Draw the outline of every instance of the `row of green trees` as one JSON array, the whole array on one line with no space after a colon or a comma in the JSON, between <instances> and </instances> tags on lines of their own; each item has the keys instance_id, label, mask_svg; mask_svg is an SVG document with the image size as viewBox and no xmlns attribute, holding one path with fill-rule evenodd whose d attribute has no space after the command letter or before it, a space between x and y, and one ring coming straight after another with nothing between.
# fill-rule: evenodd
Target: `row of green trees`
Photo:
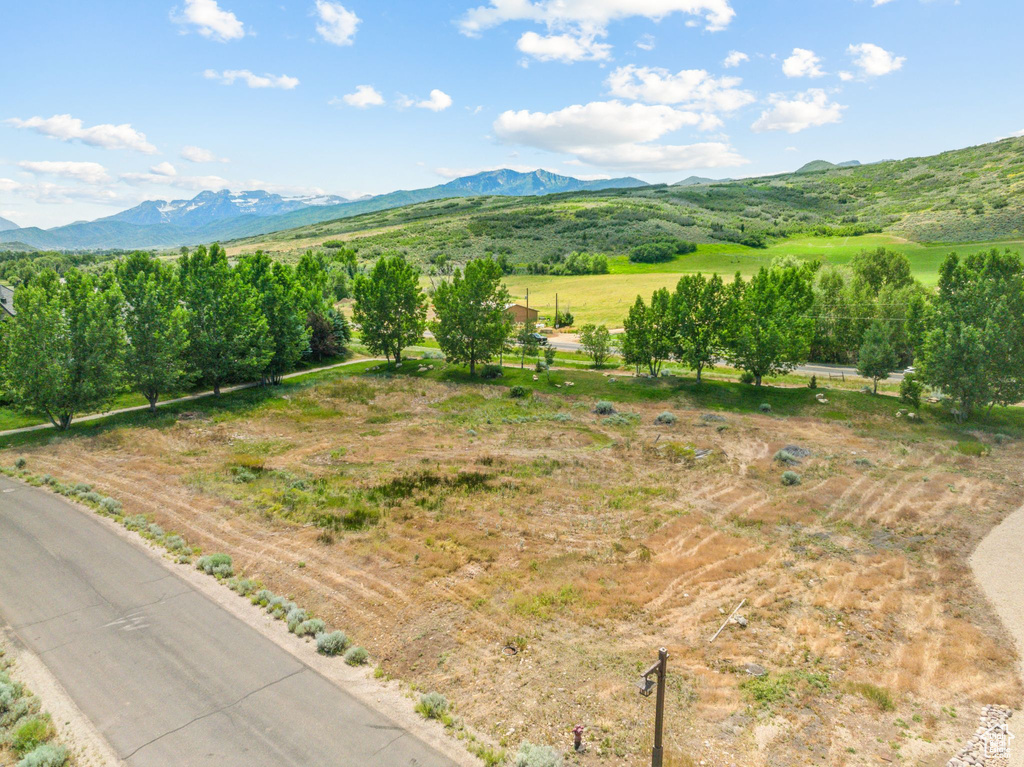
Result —
<instances>
[{"instance_id":1,"label":"row of green trees","mask_svg":"<svg viewBox=\"0 0 1024 767\"><path fill-rule=\"evenodd\" d=\"M835 273L819 274L817 264L779 262L744 281L739 273L729 286L717 276L688 275L681 278L672 294L666 289L656 290L648 304L639 295L626 319L620 345L624 361L657 376L665 362L673 358L695 371L699 383L703 371L723 359L743 371L752 383L760 386L764 377L786 373L813 357L816 342L830 333L850 333L843 347L856 344L851 356L861 374L877 383L910 361L916 363L920 380L945 394L955 417L962 421L982 407L1007 406L1024 401L1024 267L1018 254L994 250L962 258L951 253L942 265L937 293L930 294L912 280L905 259L881 252L865 255L856 266L853 290L874 301L879 312L847 317L843 328L822 328L837 321L817 314L823 310L814 286L833 279ZM584 347L599 365L608 354L611 340L605 329L587 325L580 334Z\"/></svg>"},{"instance_id":2,"label":"row of green trees","mask_svg":"<svg viewBox=\"0 0 1024 767\"><path fill-rule=\"evenodd\" d=\"M6 394L16 406L49 419L57 428L67 428L76 414L103 409L120 393L131 389L144 395L154 411L160 396L197 384L209 387L218 395L224 383L257 379L274 385L305 356L316 360L342 353L350 335L347 322L333 307L332 278L323 256L307 252L295 267L274 261L261 252L245 256L232 266L220 245L184 253L176 265L136 252L116 262L113 268L96 275L69 268L61 277L51 269L38 274L15 292L16 318L2 325L3 375Z\"/></svg>"}]
</instances>

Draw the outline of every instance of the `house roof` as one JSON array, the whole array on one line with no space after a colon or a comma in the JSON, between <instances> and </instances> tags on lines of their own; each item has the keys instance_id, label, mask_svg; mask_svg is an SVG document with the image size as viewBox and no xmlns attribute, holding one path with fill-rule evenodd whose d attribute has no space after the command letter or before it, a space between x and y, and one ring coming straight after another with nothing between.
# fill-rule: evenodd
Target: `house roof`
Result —
<instances>
[{"instance_id":1,"label":"house roof","mask_svg":"<svg viewBox=\"0 0 1024 767\"><path fill-rule=\"evenodd\" d=\"M3 312L12 317L16 315L16 311L14 305L14 289L5 285L0 285L0 308Z\"/></svg>"}]
</instances>

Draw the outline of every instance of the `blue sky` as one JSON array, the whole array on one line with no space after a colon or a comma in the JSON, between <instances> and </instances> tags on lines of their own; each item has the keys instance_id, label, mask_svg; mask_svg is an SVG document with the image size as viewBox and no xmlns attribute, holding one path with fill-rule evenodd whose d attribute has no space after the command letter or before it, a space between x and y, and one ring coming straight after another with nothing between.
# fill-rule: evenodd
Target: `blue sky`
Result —
<instances>
[{"instance_id":1,"label":"blue sky","mask_svg":"<svg viewBox=\"0 0 1024 767\"><path fill-rule=\"evenodd\" d=\"M867 161L927 154L989 141L1024 130L1024 101L1019 96L1021 66L1014 61L1024 9L1019 0L417 0L105 0L101 3L37 0L5 4L0 40L5 62L0 78L0 215L21 224L47 227L111 214L142 200L186 198L205 188L266 189L287 194L362 194L431 186L459 174L495 167L541 168L581 177L633 175L652 182L673 182L691 175L737 177L791 170L812 159Z\"/></svg>"}]
</instances>

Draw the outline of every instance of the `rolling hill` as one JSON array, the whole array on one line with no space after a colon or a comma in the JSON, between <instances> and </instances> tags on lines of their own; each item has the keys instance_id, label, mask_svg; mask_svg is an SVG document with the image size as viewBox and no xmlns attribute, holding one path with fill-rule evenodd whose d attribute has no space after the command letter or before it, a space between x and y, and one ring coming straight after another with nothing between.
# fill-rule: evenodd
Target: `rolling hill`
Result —
<instances>
[{"instance_id":1,"label":"rolling hill","mask_svg":"<svg viewBox=\"0 0 1024 767\"><path fill-rule=\"evenodd\" d=\"M0 232L10 230L18 229L20 227L18 225L6 218L0 217Z\"/></svg>"},{"instance_id":2,"label":"rolling hill","mask_svg":"<svg viewBox=\"0 0 1024 767\"><path fill-rule=\"evenodd\" d=\"M620 255L639 243L672 236L699 243L759 248L804 235L833 237L838 242L863 233L883 233L919 243L947 243L991 241L1024 237L1024 138L1016 138L927 157L843 167L835 166L818 171L688 186L658 186L566 192L542 197L476 197L456 200L420 202L404 207L324 221L230 243L231 253L260 248L283 255L295 254L331 239L347 239L367 258L395 250L425 264L443 254L458 262L486 254L506 254L515 263L538 261L578 250Z\"/></svg>"},{"instance_id":3,"label":"rolling hill","mask_svg":"<svg viewBox=\"0 0 1024 767\"><path fill-rule=\"evenodd\" d=\"M509 196L530 196L563 192L646 186L645 182L632 178L585 181L540 170L524 173L505 169L483 172L424 189L396 192L355 200L331 196L286 198L260 190L237 193L204 191L191 200L148 201L126 211L90 222L79 222L46 230L33 227L0 231L0 243L19 241L41 249L167 248L255 235L437 199L486 195Z\"/></svg>"}]
</instances>

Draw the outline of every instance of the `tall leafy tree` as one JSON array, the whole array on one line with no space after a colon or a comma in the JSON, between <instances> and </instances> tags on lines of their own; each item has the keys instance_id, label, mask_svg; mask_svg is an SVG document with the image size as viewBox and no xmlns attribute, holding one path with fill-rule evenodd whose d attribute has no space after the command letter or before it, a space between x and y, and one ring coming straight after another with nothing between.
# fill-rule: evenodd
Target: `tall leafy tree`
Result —
<instances>
[{"instance_id":1,"label":"tall leafy tree","mask_svg":"<svg viewBox=\"0 0 1024 767\"><path fill-rule=\"evenodd\" d=\"M427 299L419 284L419 272L402 257L395 255L379 259L368 276L359 275L352 286L355 300L353 319L361 328L361 340L373 354L383 354L389 362L400 364L403 349L422 340L426 324Z\"/></svg>"},{"instance_id":2,"label":"tall leafy tree","mask_svg":"<svg viewBox=\"0 0 1024 767\"><path fill-rule=\"evenodd\" d=\"M933 302L928 331L925 335L921 364L923 376L927 383L942 390L952 403L954 416L960 421L966 420L978 407L1014 404L1024 398L1024 268L1019 255L994 250L962 259L954 253L949 255L941 266L938 294Z\"/></svg>"},{"instance_id":3,"label":"tall leafy tree","mask_svg":"<svg viewBox=\"0 0 1024 767\"><path fill-rule=\"evenodd\" d=\"M229 381L251 378L263 373L274 354L274 347L256 289L244 281L230 265L223 248L216 244L207 249L204 245L179 260L180 279L184 304L188 312L188 331L191 363L198 378L212 387L215 394L219 394L222 385Z\"/></svg>"},{"instance_id":4,"label":"tall leafy tree","mask_svg":"<svg viewBox=\"0 0 1024 767\"><path fill-rule=\"evenodd\" d=\"M610 333L605 325L586 324L580 329L579 338L585 353L590 357L597 368L603 367L604 363L610 355L612 350L612 341Z\"/></svg>"},{"instance_id":5,"label":"tall leafy tree","mask_svg":"<svg viewBox=\"0 0 1024 767\"><path fill-rule=\"evenodd\" d=\"M515 342L520 352L521 369L525 367L525 360L527 356L536 356L539 349L539 342L536 336L536 324L528 318L525 322L518 326L518 330L515 335Z\"/></svg>"},{"instance_id":6,"label":"tall leafy tree","mask_svg":"<svg viewBox=\"0 0 1024 767\"><path fill-rule=\"evenodd\" d=\"M442 350L449 361L469 365L471 375L475 374L475 367L478 362L487 362L501 352L512 330L513 323L507 309L510 299L508 291L502 283L502 273L500 265L492 259L476 259L466 264L465 270L455 269L452 280L438 285L434 295L435 321L432 325L432 330Z\"/></svg>"},{"instance_id":7,"label":"tall leafy tree","mask_svg":"<svg viewBox=\"0 0 1024 767\"><path fill-rule=\"evenodd\" d=\"M731 292L734 309L728 339L727 356L733 364L752 375L756 385L760 386L764 376L788 372L807 359L813 332L813 320L809 315L814 300L807 269L793 267L771 269L763 268L745 285L738 273Z\"/></svg>"},{"instance_id":8,"label":"tall leafy tree","mask_svg":"<svg viewBox=\"0 0 1024 767\"><path fill-rule=\"evenodd\" d=\"M76 414L104 409L121 389L125 342L122 320L122 295L111 273L97 278L72 269L64 273L63 282L54 271L43 272L17 291L14 298L17 317L4 325L4 373L8 394L19 408L46 417L59 429L67 429Z\"/></svg>"},{"instance_id":9,"label":"tall leafy tree","mask_svg":"<svg viewBox=\"0 0 1024 767\"><path fill-rule=\"evenodd\" d=\"M670 295L666 289L662 288L653 293L648 306L639 295L625 318L622 348L624 361L638 368L645 367L652 376L658 375L663 364L671 356L674 339L674 334Z\"/></svg>"},{"instance_id":10,"label":"tall leafy tree","mask_svg":"<svg viewBox=\"0 0 1024 767\"><path fill-rule=\"evenodd\" d=\"M879 380L887 379L892 372L897 368L899 360L890 339L891 333L885 322L875 320L869 328L859 351L857 369L860 375L872 379L874 390L876 394Z\"/></svg>"},{"instance_id":11,"label":"tall leafy tree","mask_svg":"<svg viewBox=\"0 0 1024 767\"><path fill-rule=\"evenodd\" d=\"M672 296L671 313L673 328L674 355L696 372L697 383L701 382L703 368L712 368L724 351L726 334L731 320L730 315L731 311L728 293L720 277L716 274L706 280L701 274L684 276L680 279Z\"/></svg>"},{"instance_id":12,"label":"tall leafy tree","mask_svg":"<svg viewBox=\"0 0 1024 767\"><path fill-rule=\"evenodd\" d=\"M133 388L143 394L150 403L150 411L155 412L159 396L182 386L188 379L186 356L188 346L187 329L187 312L181 304L180 287L176 270L169 264L160 261L147 253L135 252L116 264L116 274L124 300L124 328L127 339L126 360L126 374Z\"/></svg>"},{"instance_id":13,"label":"tall leafy tree","mask_svg":"<svg viewBox=\"0 0 1024 767\"><path fill-rule=\"evenodd\" d=\"M273 384L279 384L284 374L293 369L309 345L310 331L306 322L311 298L308 285L301 285L292 268L279 262L274 262L263 252L259 251L243 257L236 268L238 279L256 290L259 307L266 321L267 337L266 341L271 353L261 373L263 380ZM322 289L316 288L319 292L321 305L323 301Z\"/></svg>"}]
</instances>

